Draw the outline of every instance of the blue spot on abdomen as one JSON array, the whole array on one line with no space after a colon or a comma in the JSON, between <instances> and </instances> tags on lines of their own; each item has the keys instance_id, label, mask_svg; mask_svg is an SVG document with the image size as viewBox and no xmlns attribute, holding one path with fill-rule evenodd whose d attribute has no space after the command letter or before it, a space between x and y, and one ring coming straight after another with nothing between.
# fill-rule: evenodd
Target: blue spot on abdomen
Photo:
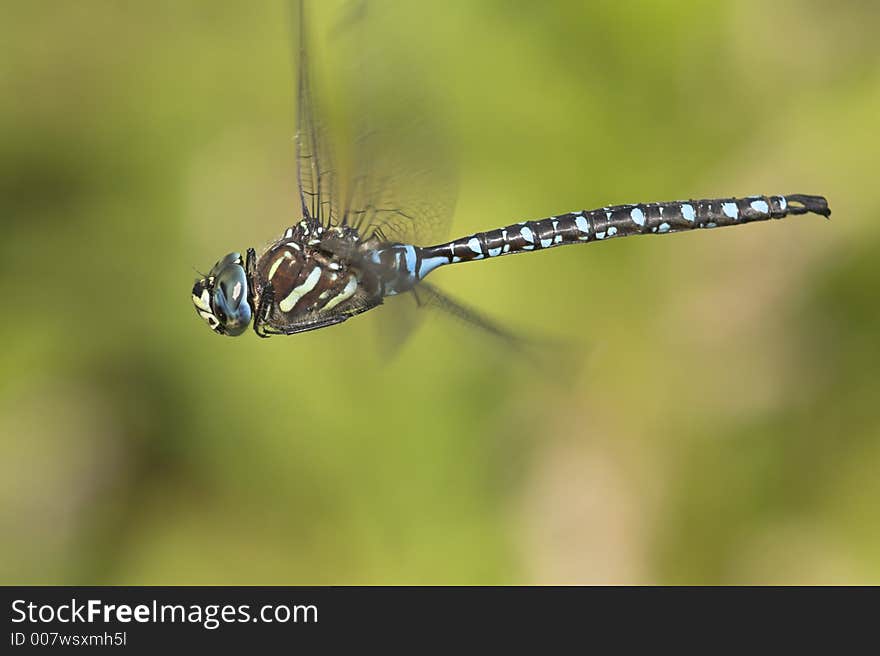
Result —
<instances>
[{"instance_id":1,"label":"blue spot on abdomen","mask_svg":"<svg viewBox=\"0 0 880 656\"><path fill-rule=\"evenodd\" d=\"M640 208L634 208L630 213L631 218L633 222L640 226L644 226L646 221L645 216L643 212Z\"/></svg>"},{"instance_id":2,"label":"blue spot on abdomen","mask_svg":"<svg viewBox=\"0 0 880 656\"><path fill-rule=\"evenodd\" d=\"M769 214L769 207L768 203L762 200L758 200L750 203L751 208L756 211L763 214Z\"/></svg>"},{"instance_id":3,"label":"blue spot on abdomen","mask_svg":"<svg viewBox=\"0 0 880 656\"><path fill-rule=\"evenodd\" d=\"M728 217L735 220L738 216L738 209L735 203L727 202L722 204L722 212Z\"/></svg>"}]
</instances>

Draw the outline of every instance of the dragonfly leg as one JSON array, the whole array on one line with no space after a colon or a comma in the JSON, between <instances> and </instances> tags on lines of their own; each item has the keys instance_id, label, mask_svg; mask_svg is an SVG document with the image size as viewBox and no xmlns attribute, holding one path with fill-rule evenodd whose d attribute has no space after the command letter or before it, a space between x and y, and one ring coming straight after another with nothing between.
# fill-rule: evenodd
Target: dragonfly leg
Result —
<instances>
[{"instance_id":1,"label":"dragonfly leg","mask_svg":"<svg viewBox=\"0 0 880 656\"><path fill-rule=\"evenodd\" d=\"M246 273L249 283L249 300L254 310L253 329L260 338L267 338L274 334L282 334L269 329L267 324L274 300L274 289L270 282L258 289L259 279L256 268L257 257L254 248L248 248L246 258Z\"/></svg>"},{"instance_id":2,"label":"dragonfly leg","mask_svg":"<svg viewBox=\"0 0 880 656\"><path fill-rule=\"evenodd\" d=\"M290 335L314 330L341 323L352 317L367 311L382 304L382 299L378 298L366 302L362 305L356 306L346 313L317 320L307 323L296 324L285 328L278 329L271 327L267 330L272 334L277 334Z\"/></svg>"},{"instance_id":3,"label":"dragonfly leg","mask_svg":"<svg viewBox=\"0 0 880 656\"><path fill-rule=\"evenodd\" d=\"M262 338L267 338L272 334L281 334L268 329L268 319L272 309L274 301L274 289L271 284L267 284L261 291L257 308L255 308L255 314L253 327L256 334Z\"/></svg>"}]
</instances>

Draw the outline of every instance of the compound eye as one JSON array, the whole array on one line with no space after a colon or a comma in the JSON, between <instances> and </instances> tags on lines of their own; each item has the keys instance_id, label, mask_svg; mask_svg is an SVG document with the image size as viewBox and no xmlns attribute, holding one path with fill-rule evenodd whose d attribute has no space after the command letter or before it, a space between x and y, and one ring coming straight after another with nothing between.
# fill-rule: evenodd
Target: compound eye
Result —
<instances>
[{"instance_id":1,"label":"compound eye","mask_svg":"<svg viewBox=\"0 0 880 656\"><path fill-rule=\"evenodd\" d=\"M214 313L218 318L226 334L233 336L242 334L250 322L252 313L247 298L248 292L246 272L236 259L217 272L213 291L212 308ZM224 261L229 260L233 254L229 255Z\"/></svg>"},{"instance_id":2,"label":"compound eye","mask_svg":"<svg viewBox=\"0 0 880 656\"><path fill-rule=\"evenodd\" d=\"M215 282L215 299L218 294L222 295L226 311L230 315L236 313L243 302L247 301L247 281L245 273L241 265L233 264L221 271Z\"/></svg>"},{"instance_id":3,"label":"compound eye","mask_svg":"<svg viewBox=\"0 0 880 656\"><path fill-rule=\"evenodd\" d=\"M232 265L241 265L242 258L240 254L236 252L228 254L214 265L214 266L209 274L209 278L217 278Z\"/></svg>"}]
</instances>

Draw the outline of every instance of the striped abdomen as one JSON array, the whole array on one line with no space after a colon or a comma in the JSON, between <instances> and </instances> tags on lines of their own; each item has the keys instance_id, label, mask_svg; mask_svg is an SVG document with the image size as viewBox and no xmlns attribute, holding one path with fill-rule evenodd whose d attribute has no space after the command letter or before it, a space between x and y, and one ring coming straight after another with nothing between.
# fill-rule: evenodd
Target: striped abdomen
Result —
<instances>
[{"instance_id":1,"label":"striped abdomen","mask_svg":"<svg viewBox=\"0 0 880 656\"><path fill-rule=\"evenodd\" d=\"M479 233L443 244L417 249L410 275L418 281L439 266L549 248L560 245L592 242L618 237L641 234L660 234L688 230L736 225L800 214L813 213L828 217L830 213L826 199L820 196L791 195L697 200L613 206L594 210L575 212L533 221L527 221L497 229Z\"/></svg>"}]
</instances>

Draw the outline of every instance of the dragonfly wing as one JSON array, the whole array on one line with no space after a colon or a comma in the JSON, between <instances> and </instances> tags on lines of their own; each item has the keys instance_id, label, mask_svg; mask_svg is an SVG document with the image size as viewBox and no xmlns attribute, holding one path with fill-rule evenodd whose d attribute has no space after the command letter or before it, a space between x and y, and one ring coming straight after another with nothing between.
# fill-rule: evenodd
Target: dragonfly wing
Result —
<instances>
[{"instance_id":1,"label":"dragonfly wing","mask_svg":"<svg viewBox=\"0 0 880 656\"><path fill-rule=\"evenodd\" d=\"M420 308L439 310L466 325L471 326L492 337L496 343L502 343L525 362L557 382L572 381L577 371L579 363L583 361L583 346L569 341L541 338L537 339L514 332L476 310L456 301L430 284L421 281L408 295L412 295Z\"/></svg>"},{"instance_id":2,"label":"dragonfly wing","mask_svg":"<svg viewBox=\"0 0 880 656\"><path fill-rule=\"evenodd\" d=\"M374 237L381 241L420 244L437 243L448 235L457 193L457 173L449 137L439 124L438 98L430 98L430 91L443 92L434 85L425 85L423 72L413 64L419 53L392 52L391 47L401 28L391 19L401 11L399 3L365 2L354 3L348 18L335 27L333 49L342 59L341 74L345 88L345 103L350 109L353 130L341 221L357 228L364 239Z\"/></svg>"},{"instance_id":3,"label":"dragonfly wing","mask_svg":"<svg viewBox=\"0 0 880 656\"><path fill-rule=\"evenodd\" d=\"M425 315L421 310L415 297L411 292L385 298L381 311L376 313L373 319L375 331L376 343L379 354L385 361L389 361L396 356L409 337L416 329Z\"/></svg>"},{"instance_id":4,"label":"dragonfly wing","mask_svg":"<svg viewBox=\"0 0 880 656\"><path fill-rule=\"evenodd\" d=\"M464 323L475 327L495 337L500 338L514 345L523 340L499 324L486 317L477 311L454 300L429 283L421 282L411 293L419 307L430 309L438 309Z\"/></svg>"},{"instance_id":5,"label":"dragonfly wing","mask_svg":"<svg viewBox=\"0 0 880 656\"><path fill-rule=\"evenodd\" d=\"M457 195L457 186L451 165L446 168L440 153L442 146L432 146L427 132L417 133L426 127L413 124L405 126L400 122L393 134L389 129L378 128L363 132L355 144L356 173L353 179L351 193L347 198L345 208L346 222L356 226L364 237L375 237L380 241L426 245L442 241L448 234ZM434 153L438 159L426 164L429 153Z\"/></svg>"},{"instance_id":6,"label":"dragonfly wing","mask_svg":"<svg viewBox=\"0 0 880 656\"><path fill-rule=\"evenodd\" d=\"M295 0L291 12L296 25L294 32L297 36L294 48L294 58L297 75L296 112L296 153L297 183L299 187L303 218L326 227L335 222L338 204L336 184L337 175L333 165L332 148L321 120L320 108L312 87L307 26L303 0Z\"/></svg>"}]
</instances>

